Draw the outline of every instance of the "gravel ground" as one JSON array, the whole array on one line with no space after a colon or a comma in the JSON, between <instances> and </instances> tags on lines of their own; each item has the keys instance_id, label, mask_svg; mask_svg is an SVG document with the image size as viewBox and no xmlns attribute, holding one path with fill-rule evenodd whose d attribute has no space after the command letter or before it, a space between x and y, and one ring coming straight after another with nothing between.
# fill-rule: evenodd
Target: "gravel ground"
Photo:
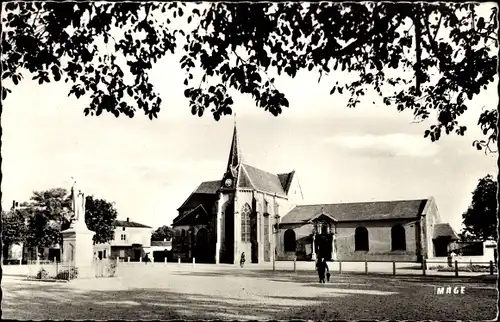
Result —
<instances>
[{"instance_id":1,"label":"gravel ground","mask_svg":"<svg viewBox=\"0 0 500 322\"><path fill-rule=\"evenodd\" d=\"M362 319L397 320L490 320L495 318L497 313L497 299L496 280L473 277L405 276L350 274L333 274L330 283L319 284L313 271L302 270L297 272L281 271L274 272L266 267L245 267L202 265L177 264L134 265L119 266L118 277L106 279L83 279L65 283L48 283L25 281L18 277L4 276L2 283L3 293L2 318L26 320L103 319L237 319L241 320L258 319L298 319L329 320L333 319L358 320ZM465 287L465 295L434 295L434 287L447 285Z\"/></svg>"}]
</instances>

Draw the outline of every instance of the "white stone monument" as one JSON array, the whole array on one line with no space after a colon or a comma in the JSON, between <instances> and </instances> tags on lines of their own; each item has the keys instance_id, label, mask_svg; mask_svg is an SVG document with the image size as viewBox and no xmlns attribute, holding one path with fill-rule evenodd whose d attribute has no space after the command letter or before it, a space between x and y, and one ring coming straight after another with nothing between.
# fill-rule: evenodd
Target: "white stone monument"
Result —
<instances>
[{"instance_id":1,"label":"white stone monument","mask_svg":"<svg viewBox=\"0 0 500 322\"><path fill-rule=\"evenodd\" d=\"M71 190L72 198L72 206L74 214L74 219L70 225L70 227L62 232L63 242L63 250L62 259L64 263L71 263L78 268L78 276L86 275L84 271L89 271L92 266L93 258L93 237L95 233L87 228L85 221L85 196L80 190L76 190L74 185Z\"/></svg>"}]
</instances>

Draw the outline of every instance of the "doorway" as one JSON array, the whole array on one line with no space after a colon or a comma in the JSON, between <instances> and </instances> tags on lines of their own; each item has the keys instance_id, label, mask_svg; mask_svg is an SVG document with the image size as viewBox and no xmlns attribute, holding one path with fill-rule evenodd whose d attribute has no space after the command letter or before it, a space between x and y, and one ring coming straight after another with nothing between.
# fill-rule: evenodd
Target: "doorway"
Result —
<instances>
[{"instance_id":1,"label":"doorway","mask_svg":"<svg viewBox=\"0 0 500 322\"><path fill-rule=\"evenodd\" d=\"M319 234L317 235L316 236L316 251L318 258L323 258L327 261L331 261L332 259L332 239L333 237L329 234Z\"/></svg>"},{"instance_id":2,"label":"doorway","mask_svg":"<svg viewBox=\"0 0 500 322\"><path fill-rule=\"evenodd\" d=\"M195 248L194 256L196 260L196 262L203 263L208 263L211 259L208 231L207 229L203 228L201 228L197 233L196 235Z\"/></svg>"},{"instance_id":3,"label":"doorway","mask_svg":"<svg viewBox=\"0 0 500 322\"><path fill-rule=\"evenodd\" d=\"M254 263L258 263L258 248L257 227L257 217L255 213L250 214L250 230L251 250L251 262Z\"/></svg>"},{"instance_id":4,"label":"doorway","mask_svg":"<svg viewBox=\"0 0 500 322\"><path fill-rule=\"evenodd\" d=\"M223 254L223 258L222 262L232 264L234 263L234 203L227 204L224 214L224 222L225 250Z\"/></svg>"}]
</instances>

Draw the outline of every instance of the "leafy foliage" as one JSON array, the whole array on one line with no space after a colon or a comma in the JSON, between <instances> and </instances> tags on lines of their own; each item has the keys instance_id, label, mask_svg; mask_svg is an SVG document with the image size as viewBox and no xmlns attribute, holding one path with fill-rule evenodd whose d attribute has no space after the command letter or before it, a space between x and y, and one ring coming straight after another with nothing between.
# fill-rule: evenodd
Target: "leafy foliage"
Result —
<instances>
[{"instance_id":1,"label":"leafy foliage","mask_svg":"<svg viewBox=\"0 0 500 322\"><path fill-rule=\"evenodd\" d=\"M471 204L465 213L462 215L464 227L461 234L462 239L467 240L476 240L497 239L497 183L490 174L479 180L478 184L475 190L472 194L472 200Z\"/></svg>"},{"instance_id":2,"label":"leafy foliage","mask_svg":"<svg viewBox=\"0 0 500 322\"><path fill-rule=\"evenodd\" d=\"M57 188L44 191L34 192L29 203L24 203L24 211L28 217L25 236L28 246L48 247L62 243L62 238L61 231L70 227L71 222L74 218L71 195L68 191L62 188ZM98 199L91 196L86 196L85 222L90 230L95 231L94 242L101 243L111 240L114 236L115 220L117 216L117 212L112 203L102 199Z\"/></svg>"},{"instance_id":3,"label":"leafy foliage","mask_svg":"<svg viewBox=\"0 0 500 322\"><path fill-rule=\"evenodd\" d=\"M4 245L10 245L16 243L20 243L25 241L26 230L25 219L26 214L23 211L14 210L7 212L2 212L2 241Z\"/></svg>"},{"instance_id":4,"label":"leafy foliage","mask_svg":"<svg viewBox=\"0 0 500 322\"><path fill-rule=\"evenodd\" d=\"M60 188L56 188L43 191L35 191L29 202L26 206L25 210L29 215L27 222L26 239L28 246L49 247L55 244L61 244L62 240L61 231L68 227L73 215L71 211L71 199L66 189Z\"/></svg>"},{"instance_id":5,"label":"leafy foliage","mask_svg":"<svg viewBox=\"0 0 500 322\"><path fill-rule=\"evenodd\" d=\"M106 243L114 238L114 231L116 227L115 222L117 216L117 212L112 203L109 202L103 199L98 199L91 196L86 196L85 222L89 230L91 230L95 232L93 239L95 243Z\"/></svg>"},{"instance_id":6,"label":"leafy foliage","mask_svg":"<svg viewBox=\"0 0 500 322\"><path fill-rule=\"evenodd\" d=\"M435 123L424 134L434 142L444 133L465 134L466 127L459 124L458 119L468 108L469 102L493 81L497 68L497 7L487 12L480 11L477 3L263 3L248 4L222 3L189 4L177 3L132 3L10 2L5 7L3 40L3 78L17 85L27 72L40 83L64 80L72 85L69 95L89 98L89 106L84 110L85 114L99 115L104 111L133 117L139 108L151 119L157 117L162 101L149 79L148 72L160 58L177 50L184 50L179 64L186 73L184 94L188 100L193 114L202 116L208 108L216 120L232 112L233 101L231 93L235 91L252 97L257 106L277 116L290 105L285 95L276 86L271 73L296 77L300 71L318 72L320 80L332 82L331 94L350 94L349 107L356 107L370 90L376 92L385 104L401 110L411 110L418 121L436 117ZM487 139L473 142L478 149L489 148L491 143L496 141L497 110L484 110L477 122ZM335 79L331 72L339 70L349 73L353 80ZM202 71L201 79L195 79L194 71ZM5 87L2 94L3 100L11 90ZM177 44L186 43L181 49Z\"/></svg>"},{"instance_id":7,"label":"leafy foliage","mask_svg":"<svg viewBox=\"0 0 500 322\"><path fill-rule=\"evenodd\" d=\"M158 228L152 233L151 240L154 241L163 241L164 239L169 240L171 240L174 234L173 229L170 227L165 225Z\"/></svg>"}]
</instances>

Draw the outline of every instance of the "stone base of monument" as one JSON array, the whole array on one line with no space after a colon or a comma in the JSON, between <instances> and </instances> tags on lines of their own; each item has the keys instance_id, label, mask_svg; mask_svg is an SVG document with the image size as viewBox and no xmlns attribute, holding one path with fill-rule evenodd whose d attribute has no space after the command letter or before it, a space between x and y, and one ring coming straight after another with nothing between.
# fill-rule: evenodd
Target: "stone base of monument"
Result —
<instances>
[{"instance_id":1,"label":"stone base of monument","mask_svg":"<svg viewBox=\"0 0 500 322\"><path fill-rule=\"evenodd\" d=\"M76 269L78 271L77 278L88 278L94 276L92 268L94 256L93 247L93 237L95 233L87 228L85 222L74 222L69 229L62 231L63 243L62 261L65 263L71 263Z\"/></svg>"}]
</instances>

